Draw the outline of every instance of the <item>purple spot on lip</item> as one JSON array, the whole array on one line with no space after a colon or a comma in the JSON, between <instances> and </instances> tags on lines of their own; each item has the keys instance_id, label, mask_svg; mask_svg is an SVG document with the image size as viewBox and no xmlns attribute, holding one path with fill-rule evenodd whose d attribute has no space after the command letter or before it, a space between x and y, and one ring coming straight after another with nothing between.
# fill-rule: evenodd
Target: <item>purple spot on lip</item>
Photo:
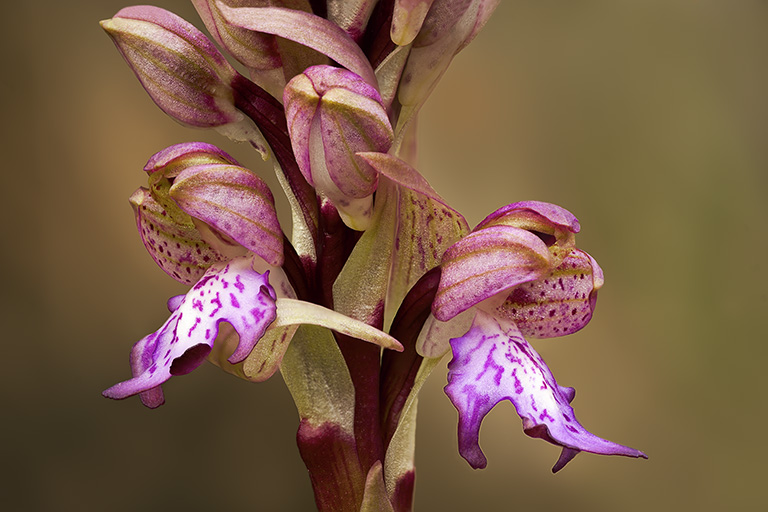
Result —
<instances>
[{"instance_id":1,"label":"purple spot on lip","mask_svg":"<svg viewBox=\"0 0 768 512\"><path fill-rule=\"evenodd\" d=\"M196 317L195 322L191 328L189 330L187 337L191 337L192 333L201 322L201 319L198 317Z\"/></svg>"},{"instance_id":2,"label":"purple spot on lip","mask_svg":"<svg viewBox=\"0 0 768 512\"><path fill-rule=\"evenodd\" d=\"M230 293L230 297L231 305L236 308L240 308L240 305L237 299L234 294Z\"/></svg>"},{"instance_id":3,"label":"purple spot on lip","mask_svg":"<svg viewBox=\"0 0 768 512\"><path fill-rule=\"evenodd\" d=\"M209 317L214 317L222 307L222 304L219 297L219 293L217 292L215 298L211 299L211 303L216 305L216 307L209 315Z\"/></svg>"},{"instance_id":4,"label":"purple spot on lip","mask_svg":"<svg viewBox=\"0 0 768 512\"><path fill-rule=\"evenodd\" d=\"M539 416L539 420L542 421L546 420L545 419L550 421L553 422L555 421L554 418L549 415L546 409L545 408Z\"/></svg>"}]
</instances>

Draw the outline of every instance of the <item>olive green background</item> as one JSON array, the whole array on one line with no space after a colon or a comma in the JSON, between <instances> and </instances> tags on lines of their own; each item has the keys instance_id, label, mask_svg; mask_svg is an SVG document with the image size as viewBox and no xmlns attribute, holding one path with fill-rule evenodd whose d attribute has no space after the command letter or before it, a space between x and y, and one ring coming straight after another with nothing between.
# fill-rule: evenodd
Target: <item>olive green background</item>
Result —
<instances>
[{"instance_id":1,"label":"olive green background","mask_svg":"<svg viewBox=\"0 0 768 512\"><path fill-rule=\"evenodd\" d=\"M577 243L597 258L607 276L593 323L575 336L535 342L561 384L577 387L576 410L582 423L596 434L647 451L648 461L582 454L557 476L549 473L559 450L525 436L511 404L501 404L484 422L480 442L489 459L488 469L473 472L456 451L456 413L442 392L446 369L440 367L422 392L418 430L416 507L422 511L561 509L592 511L766 510L766 402L765 392L768 230L768 100L768 2L753 0L632 0L575 1L505 0L478 39L459 56L421 113L420 171L473 225L496 208L514 201L536 199L562 204L578 216L583 227ZM294 444L297 415L279 376L261 385L240 382L208 364L166 386L166 406L146 411L136 398L117 403L100 397L101 390L130 376L127 360L131 344L164 322L166 297L185 290L156 268L139 241L127 197L145 181L141 168L151 154L173 143L196 139L216 143L275 183L270 171L247 146L231 144L216 134L183 128L155 108L97 23L124 6L120 1L14 2L4 6L2 94L2 345L2 509L27 511L312 510L309 482ZM188 1L158 0L159 4L201 25Z\"/></svg>"}]
</instances>

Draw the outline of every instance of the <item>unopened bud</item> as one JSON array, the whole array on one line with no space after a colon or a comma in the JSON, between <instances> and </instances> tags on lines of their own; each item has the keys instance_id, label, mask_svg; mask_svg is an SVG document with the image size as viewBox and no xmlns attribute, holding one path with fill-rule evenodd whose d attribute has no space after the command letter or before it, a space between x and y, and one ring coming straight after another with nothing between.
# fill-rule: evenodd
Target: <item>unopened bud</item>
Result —
<instances>
[{"instance_id":1,"label":"unopened bud","mask_svg":"<svg viewBox=\"0 0 768 512\"><path fill-rule=\"evenodd\" d=\"M328 197L338 210L346 225L354 229L363 230L368 226L372 212L372 195L378 184L378 173L364 161L355 157L355 153L372 151L386 153L392 144L393 136L392 128L378 91L354 72L330 66L313 66L291 80L286 86L284 100L289 131L296 160L303 175L320 193Z\"/></svg>"}]
</instances>

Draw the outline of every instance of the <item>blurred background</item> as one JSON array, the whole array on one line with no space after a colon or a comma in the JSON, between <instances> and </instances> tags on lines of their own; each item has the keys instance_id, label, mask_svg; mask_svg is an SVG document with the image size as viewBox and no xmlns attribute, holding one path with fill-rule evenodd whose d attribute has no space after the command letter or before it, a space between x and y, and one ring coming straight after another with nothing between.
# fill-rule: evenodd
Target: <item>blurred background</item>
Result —
<instances>
[{"instance_id":1,"label":"blurred background","mask_svg":"<svg viewBox=\"0 0 768 512\"><path fill-rule=\"evenodd\" d=\"M768 65L768 2L755 0L643 0L570 2L505 0L480 36L456 60L421 114L420 171L473 225L496 208L513 201L536 199L561 204L576 214L583 225L578 244L599 259L607 278L593 323L577 335L535 343L561 384L578 388L574 404L581 422L596 434L646 451L648 461L582 454L557 476L549 473L559 451L547 443L525 437L511 403L498 406L484 422L480 442L489 460L488 469L474 472L456 452L456 412L442 392L446 369L437 369L421 395L417 447L417 510L557 510L603 511L766 510L765 432L768 409L762 385L768 347L765 330L768 296L765 264L768 251ZM125 3L111 0L42 1L10 3L4 7L2 96L3 192L2 284L0 298L3 331L2 420L3 509L33 511L312 510L312 492L294 442L298 416L279 376L259 385L243 383L208 365L166 386L167 405L152 412L135 399L115 403L99 396L102 389L129 377L127 359L131 345L166 320L166 297L185 291L155 266L139 242L127 197L145 181L141 168L151 154L173 143L196 139L216 143L275 184L271 170L246 146L232 144L216 134L183 128L155 108L97 22L113 15ZM158 0L158 4L202 26L188 1Z\"/></svg>"}]
</instances>

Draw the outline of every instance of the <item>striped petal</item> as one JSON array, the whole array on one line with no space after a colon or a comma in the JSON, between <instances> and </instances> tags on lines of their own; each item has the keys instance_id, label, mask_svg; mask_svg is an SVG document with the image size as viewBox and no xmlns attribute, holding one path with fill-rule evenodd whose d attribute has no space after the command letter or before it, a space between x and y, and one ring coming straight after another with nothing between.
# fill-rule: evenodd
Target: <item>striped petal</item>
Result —
<instances>
[{"instance_id":1,"label":"striped petal","mask_svg":"<svg viewBox=\"0 0 768 512\"><path fill-rule=\"evenodd\" d=\"M574 215L566 209L554 204L536 201L525 201L507 205L493 212L476 226L475 231L496 225L505 225L525 229L536 234L546 243L552 256L553 262L553 267L561 264L563 260L575 248L575 235L580 229L580 224Z\"/></svg>"},{"instance_id":2,"label":"striped petal","mask_svg":"<svg viewBox=\"0 0 768 512\"><path fill-rule=\"evenodd\" d=\"M358 151L387 151L392 144L393 132L378 91L356 74L340 68L325 65L310 67L287 83L284 94L287 121L294 153L300 169L307 181L334 204L346 224L354 229L363 230L369 225L372 212L372 195L378 184L378 174L369 164L355 156Z\"/></svg>"},{"instance_id":3,"label":"striped petal","mask_svg":"<svg viewBox=\"0 0 768 512\"><path fill-rule=\"evenodd\" d=\"M267 184L248 170L234 165L210 164L187 168L177 176L170 190L170 195L180 208L193 217L202 221L260 256L271 265L280 266L283 262L283 234L276 214L273 197Z\"/></svg>"},{"instance_id":4,"label":"striped petal","mask_svg":"<svg viewBox=\"0 0 768 512\"><path fill-rule=\"evenodd\" d=\"M462 337L451 340L454 358L449 364L448 385L444 389L459 413L459 452L473 468L483 468L488 463L479 445L479 430L483 419L497 403L503 400L512 402L523 422L523 428L526 434L562 447L562 453L552 472L560 470L577 454L582 451L600 454L647 458L645 454L637 450L602 439L587 431L576 419L570 404L575 395L575 389L559 386L543 359L535 352L512 322L495 318L484 312L478 311L471 329Z\"/></svg>"},{"instance_id":5,"label":"striped petal","mask_svg":"<svg viewBox=\"0 0 768 512\"><path fill-rule=\"evenodd\" d=\"M191 166L216 163L225 164L239 165L233 157L214 145L202 142L186 142L170 146L154 154L145 165L144 170L148 175L150 192L154 200L163 206L167 214L174 218L179 223L192 226L192 222L188 214L184 213L170 196L169 191L174 179L185 169Z\"/></svg>"},{"instance_id":6,"label":"striped petal","mask_svg":"<svg viewBox=\"0 0 768 512\"><path fill-rule=\"evenodd\" d=\"M551 258L546 245L540 238L526 230L508 226L493 226L470 234L449 248L443 258L441 279L432 309L435 318L441 321L446 321L481 302L522 283L537 280L550 272Z\"/></svg>"},{"instance_id":7,"label":"striped petal","mask_svg":"<svg viewBox=\"0 0 768 512\"><path fill-rule=\"evenodd\" d=\"M176 309L160 329L141 340L135 345L131 358L133 378L115 385L103 392L104 396L115 399L121 399L141 393L144 404L154 408L162 404L162 396L158 388L172 376L187 374L199 366L211 350L218 333L220 322L228 322L239 335L239 343L228 360L232 364L244 361L275 317L275 294L268 281L268 274L260 274L253 270L251 256L213 265L187 294L181 302L173 304Z\"/></svg>"},{"instance_id":8,"label":"striped petal","mask_svg":"<svg viewBox=\"0 0 768 512\"><path fill-rule=\"evenodd\" d=\"M377 82L372 68L367 58L361 49L345 31L331 21L309 13L276 7L250 7L232 8L221 2L216 3L223 16L232 25L259 32L277 35L313 49L330 58L337 63L360 76L371 85L376 86Z\"/></svg>"}]
</instances>

